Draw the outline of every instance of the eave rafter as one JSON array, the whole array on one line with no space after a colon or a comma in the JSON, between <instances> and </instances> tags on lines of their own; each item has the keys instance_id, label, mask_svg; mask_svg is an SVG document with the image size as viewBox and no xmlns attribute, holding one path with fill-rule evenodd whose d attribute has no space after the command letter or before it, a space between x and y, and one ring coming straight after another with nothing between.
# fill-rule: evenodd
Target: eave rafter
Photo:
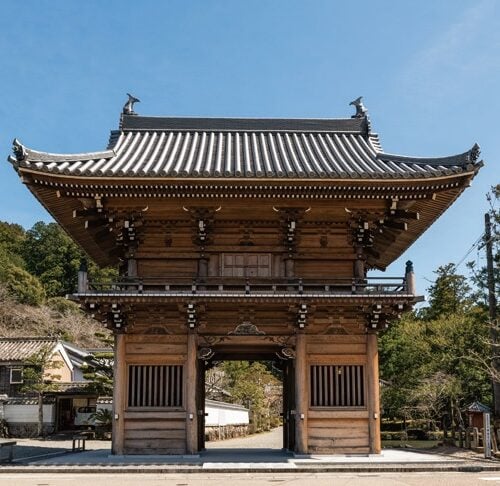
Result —
<instances>
[{"instance_id":1,"label":"eave rafter","mask_svg":"<svg viewBox=\"0 0 500 486\"><path fill-rule=\"evenodd\" d=\"M303 182L298 180L276 181L266 181L262 183L236 181L228 179L221 184L219 180L209 181L193 181L145 180L122 180L118 183L113 179L108 180L45 175L22 170L23 181L29 185L52 188L61 196L81 198L105 197L110 198L219 198L224 197L233 198L284 199L391 199L406 200L431 199L439 192L461 187L474 176L474 172L432 179L394 180L327 181L323 180Z\"/></svg>"}]
</instances>

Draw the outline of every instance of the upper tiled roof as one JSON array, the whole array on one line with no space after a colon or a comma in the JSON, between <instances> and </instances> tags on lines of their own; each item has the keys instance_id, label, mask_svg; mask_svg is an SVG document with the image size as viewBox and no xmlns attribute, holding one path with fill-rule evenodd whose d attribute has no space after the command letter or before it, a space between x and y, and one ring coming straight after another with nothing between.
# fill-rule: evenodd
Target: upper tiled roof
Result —
<instances>
[{"instance_id":1,"label":"upper tiled roof","mask_svg":"<svg viewBox=\"0 0 500 486\"><path fill-rule=\"evenodd\" d=\"M110 144L107 151L63 155L33 151L14 140L14 157L9 158L16 169L23 168L47 173L88 177L157 178L310 178L359 179L432 177L470 171L480 167L478 146L456 156L440 158L418 158L388 154L383 152L376 134L371 133L368 118L364 116L345 119L250 119L228 118L177 118L147 117L124 114L121 119L120 130L111 132Z\"/></svg>"}]
</instances>

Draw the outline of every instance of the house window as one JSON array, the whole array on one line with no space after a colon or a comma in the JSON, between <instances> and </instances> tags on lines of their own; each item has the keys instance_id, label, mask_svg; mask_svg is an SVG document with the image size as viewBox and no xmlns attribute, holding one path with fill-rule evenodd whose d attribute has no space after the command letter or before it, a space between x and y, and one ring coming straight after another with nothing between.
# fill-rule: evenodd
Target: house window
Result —
<instances>
[{"instance_id":1,"label":"house window","mask_svg":"<svg viewBox=\"0 0 500 486\"><path fill-rule=\"evenodd\" d=\"M128 407L181 407L183 400L183 367L180 365L130 365L128 368Z\"/></svg>"},{"instance_id":2,"label":"house window","mask_svg":"<svg viewBox=\"0 0 500 486\"><path fill-rule=\"evenodd\" d=\"M10 384L18 384L23 383L23 374L22 369L23 368L20 367L16 368L11 368L10 371Z\"/></svg>"},{"instance_id":3,"label":"house window","mask_svg":"<svg viewBox=\"0 0 500 486\"><path fill-rule=\"evenodd\" d=\"M365 407L365 400L364 366L358 365L315 365L310 367L310 389L311 407Z\"/></svg>"}]
</instances>

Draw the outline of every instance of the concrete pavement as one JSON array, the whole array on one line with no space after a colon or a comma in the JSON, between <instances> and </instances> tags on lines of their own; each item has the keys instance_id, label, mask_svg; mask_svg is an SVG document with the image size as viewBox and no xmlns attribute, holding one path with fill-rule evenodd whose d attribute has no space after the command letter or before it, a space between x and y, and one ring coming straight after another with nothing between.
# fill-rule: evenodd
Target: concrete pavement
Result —
<instances>
[{"instance_id":1,"label":"concrete pavement","mask_svg":"<svg viewBox=\"0 0 500 486\"><path fill-rule=\"evenodd\" d=\"M339 455L331 456L319 455L297 456L275 447L281 444L281 428L270 432L253 436L212 443L207 443L207 450L194 456L111 456L109 442L89 441L90 450L74 453L62 452L65 443L57 442L52 443L55 454L40 457L41 454L21 457L13 464L0 467L0 476L11 473L47 472L52 474L69 473L160 473L166 474L187 473L221 473L236 472L240 473L277 472L283 473L358 472L377 472L472 471L500 471L500 460L485 460L464 451L455 451L458 456L400 449L389 449L378 455ZM45 447L45 451L50 451L51 447ZM29 447L29 443L24 443L24 447ZM71 441L66 445L69 450Z\"/></svg>"},{"instance_id":2,"label":"concrete pavement","mask_svg":"<svg viewBox=\"0 0 500 486\"><path fill-rule=\"evenodd\" d=\"M421 473L325 473L305 472L300 474L264 473L228 474L214 474L207 472L200 474L116 474L111 471L103 476L96 475L67 473L54 475L37 473L23 474L6 474L0 475L0 486L76 486L92 484L92 486L164 486L268 486L272 485L295 486L421 486L487 486L500 484L500 473L437 473L433 472Z\"/></svg>"}]
</instances>

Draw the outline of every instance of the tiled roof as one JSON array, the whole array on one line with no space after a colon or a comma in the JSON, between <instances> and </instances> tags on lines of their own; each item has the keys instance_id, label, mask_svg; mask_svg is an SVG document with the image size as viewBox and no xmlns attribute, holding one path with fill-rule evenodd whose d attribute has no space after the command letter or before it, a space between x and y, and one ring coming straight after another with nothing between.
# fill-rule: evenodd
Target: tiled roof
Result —
<instances>
[{"instance_id":1,"label":"tiled roof","mask_svg":"<svg viewBox=\"0 0 500 486\"><path fill-rule=\"evenodd\" d=\"M433 177L470 171L480 167L478 146L456 156L440 158L418 158L387 154L382 151L377 135L371 133L367 117L334 120L306 119L167 118L166 118L123 115L120 130L111 132L109 150L82 154L52 154L29 149L14 140L14 156L9 159L16 169L23 168L45 173L90 177L135 178L266 178L317 179L321 178L350 179L412 178Z\"/></svg>"},{"instance_id":2,"label":"tiled roof","mask_svg":"<svg viewBox=\"0 0 500 486\"><path fill-rule=\"evenodd\" d=\"M0 338L0 362L23 361L34 354L47 347L53 348L57 343L57 338L48 338L45 337L41 338Z\"/></svg>"},{"instance_id":3,"label":"tiled roof","mask_svg":"<svg viewBox=\"0 0 500 486\"><path fill-rule=\"evenodd\" d=\"M475 401L465 410L468 412L489 413L491 412L491 409L487 406L481 403L482 402Z\"/></svg>"}]
</instances>

